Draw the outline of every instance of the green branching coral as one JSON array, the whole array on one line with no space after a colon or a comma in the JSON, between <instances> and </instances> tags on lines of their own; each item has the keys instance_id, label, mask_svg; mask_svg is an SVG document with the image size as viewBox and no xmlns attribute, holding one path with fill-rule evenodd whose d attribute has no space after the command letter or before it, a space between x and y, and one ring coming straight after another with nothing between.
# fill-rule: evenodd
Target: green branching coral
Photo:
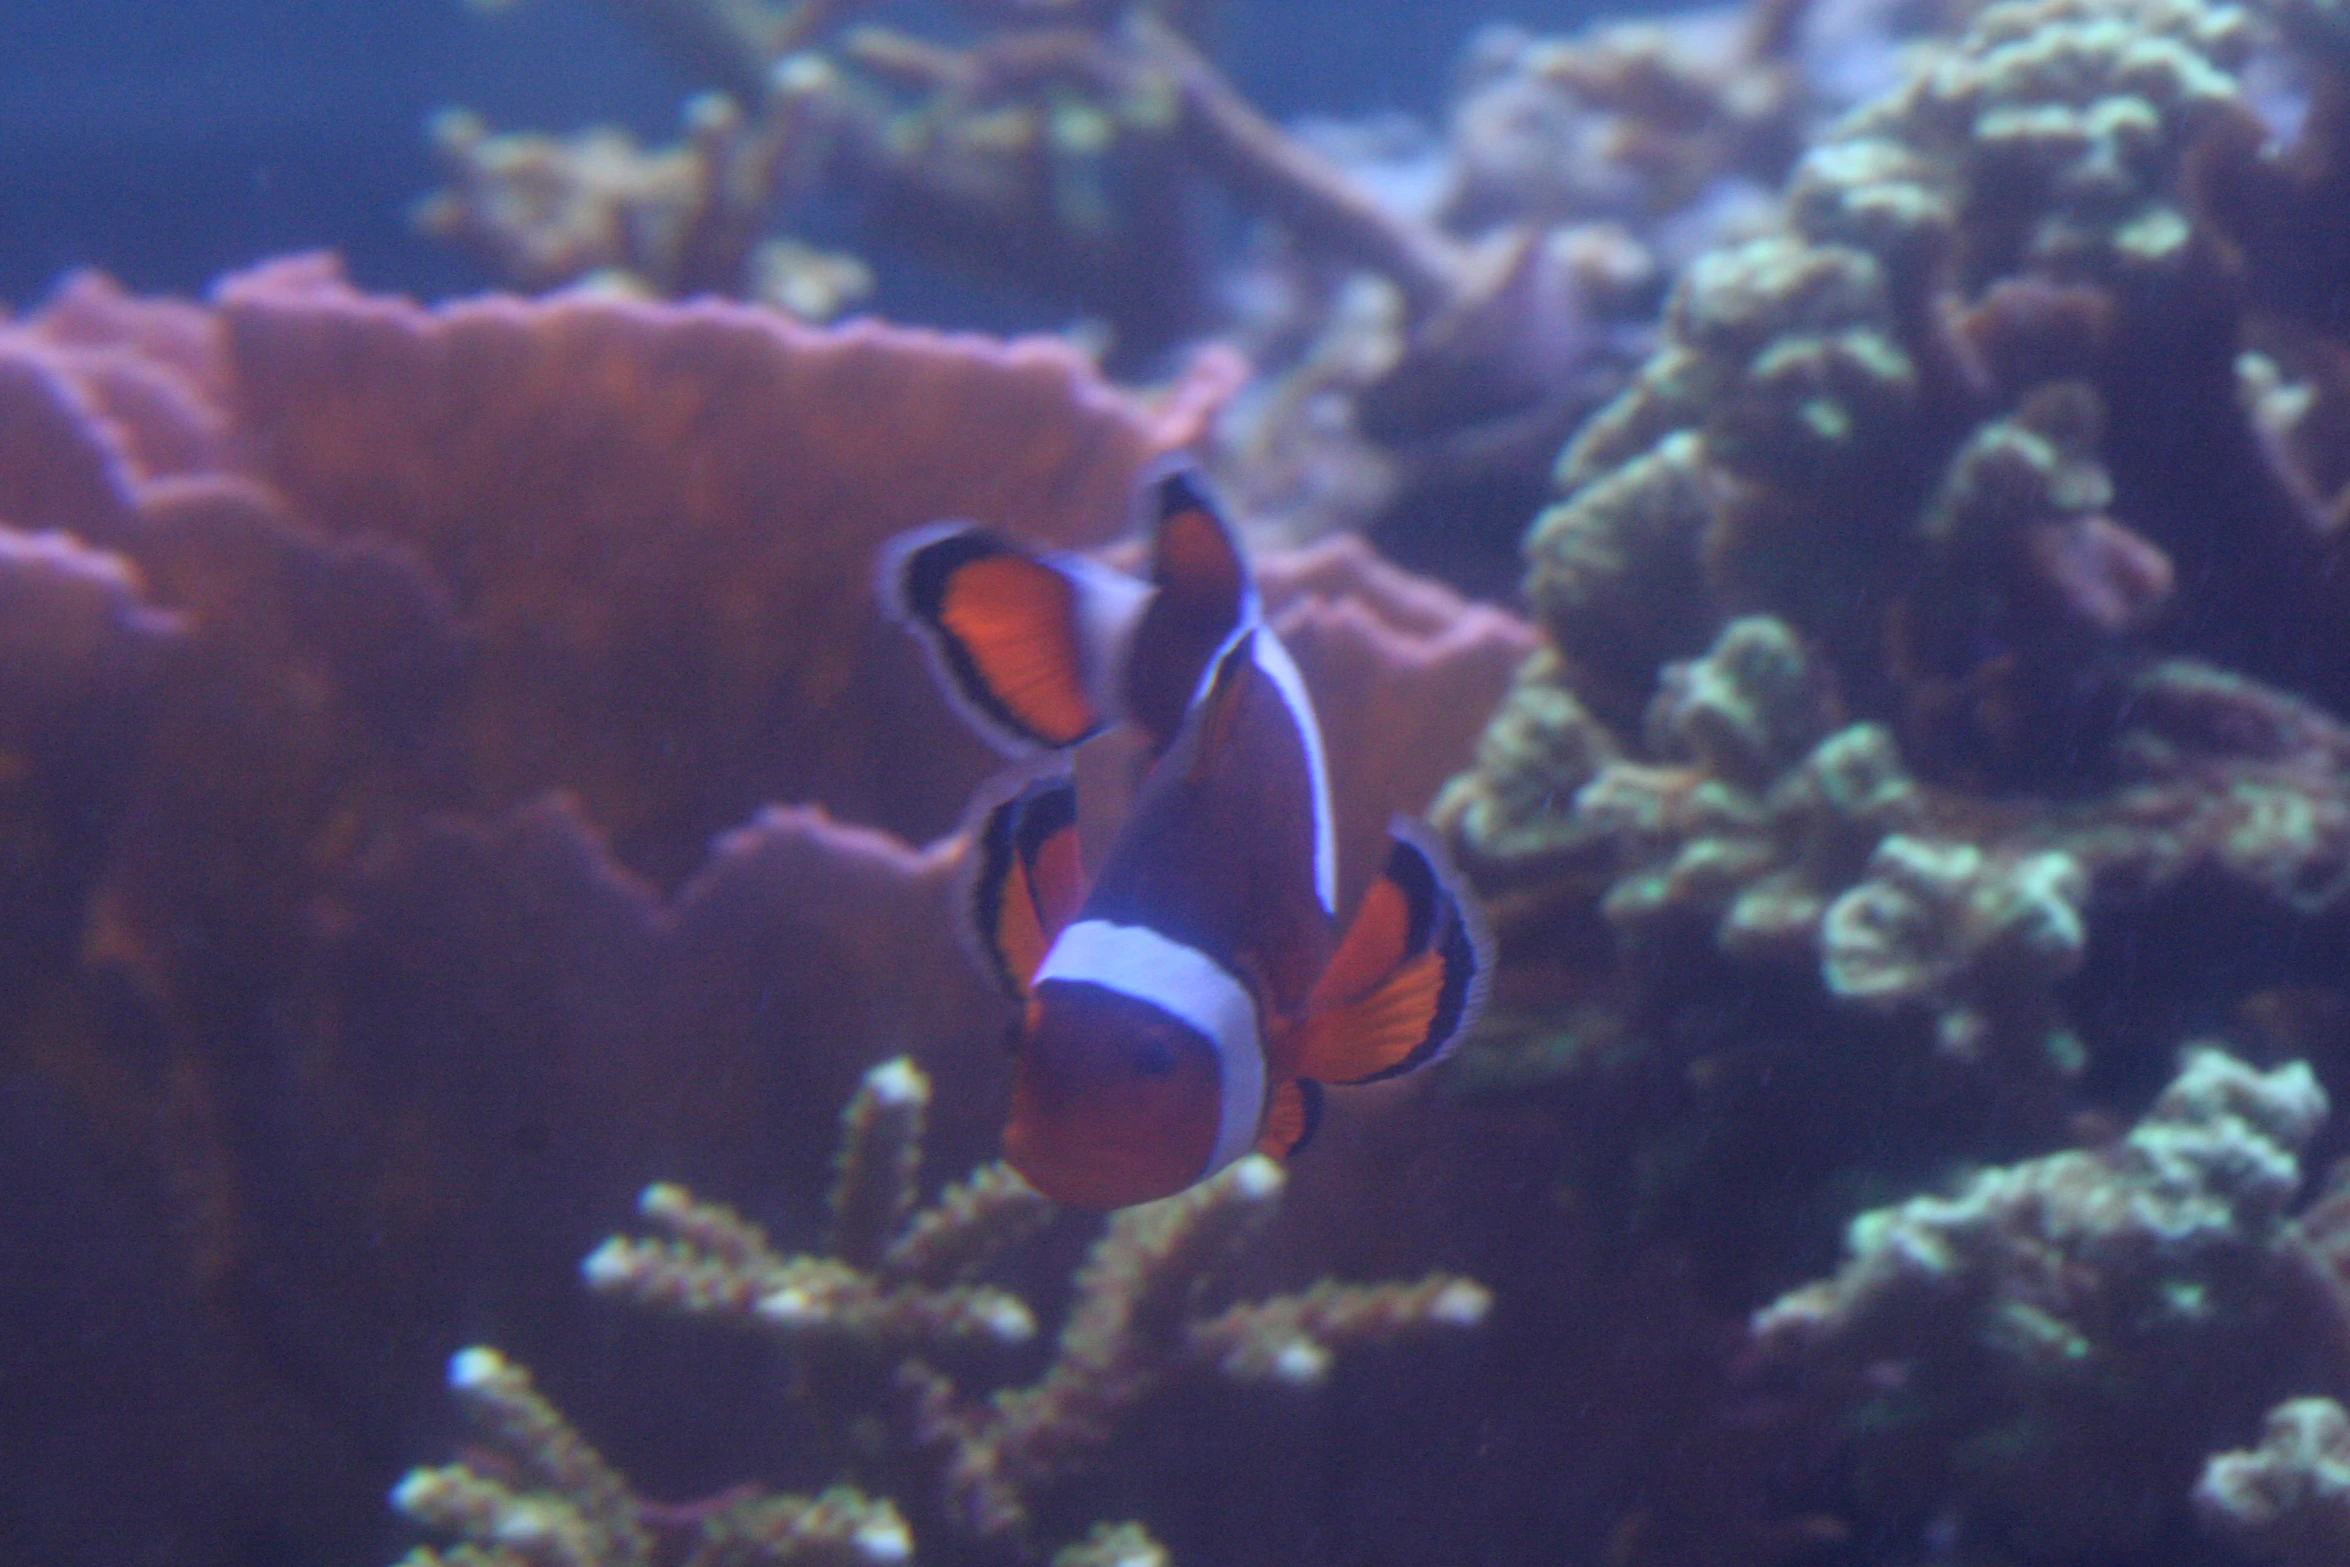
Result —
<instances>
[{"instance_id":1,"label":"green branching coral","mask_svg":"<svg viewBox=\"0 0 2350 1567\"><path fill-rule=\"evenodd\" d=\"M872 1350L904 1350L945 1343L1022 1344L1036 1327L1026 1304L1004 1291L960 1282L1049 1218L1053 1208L1000 1163L984 1166L926 1210L914 1214L915 1180L930 1085L912 1062L900 1057L869 1072L845 1111L830 1208L834 1224L830 1256L779 1255L756 1226L673 1185L655 1184L639 1198L639 1215L664 1234L657 1240L614 1235L581 1268L591 1287L639 1305L691 1315L734 1317L791 1343L832 1341Z\"/></svg>"},{"instance_id":2,"label":"green branching coral","mask_svg":"<svg viewBox=\"0 0 2350 1567\"><path fill-rule=\"evenodd\" d=\"M1088 1254L1050 1362L1033 1382L968 1394L939 1364L970 1365L968 1350L1017 1346L1035 1334L1035 1315L1018 1295L969 1281L1035 1231L1054 1211L1004 1165L987 1164L917 1212L915 1183L930 1083L901 1058L870 1070L842 1116L827 1255L782 1254L748 1220L668 1184L647 1188L638 1211L658 1237L614 1236L587 1258L582 1271L593 1289L641 1307L738 1324L772 1338L813 1369L841 1373L827 1381L844 1418L872 1423L873 1403L909 1405L904 1446L939 1472L939 1516L965 1537L1025 1544L1032 1496L1099 1463L1127 1414L1182 1374L1310 1387L1323 1381L1341 1350L1475 1327L1491 1308L1488 1293L1474 1281L1440 1273L1409 1283L1354 1285L1322 1280L1303 1292L1208 1311L1216 1279L1274 1212L1287 1177L1276 1163L1252 1157L1176 1197L1118 1213ZM585 1541L564 1567L633 1563L624 1527L635 1514L624 1488L510 1368L492 1358L469 1360L457 1386L471 1407L488 1388L500 1397L483 1406L519 1452L548 1496L521 1499ZM836 1489L810 1503L772 1497L725 1507L703 1526L742 1546L816 1538L834 1517L872 1521L856 1493ZM428 1471L402 1488L400 1506L431 1525L493 1541L508 1524L495 1483L462 1471ZM1148 1561L1147 1536L1110 1535L1093 1543ZM833 1558L708 1555L705 1564Z\"/></svg>"},{"instance_id":3,"label":"green branching coral","mask_svg":"<svg viewBox=\"0 0 2350 1567\"><path fill-rule=\"evenodd\" d=\"M1529 530L1527 593L1549 638L1435 812L1505 926L1591 903L1636 947L1672 930L1706 930L1725 959L1809 968L1826 1005L1893 1016L1927 1012L1953 1055L2078 1068L2085 1056L2058 998L2088 958L2094 925L2207 874L2299 916L2337 907L2343 891L2338 727L2314 707L2208 664L2156 657L2159 637L2198 637L2286 601L2259 586L2276 552L2230 496L2259 491L2251 420L2315 406L2276 371L2239 413L2225 245L2197 203L2194 152L2251 114L2237 80L2258 31L2244 10L2201 0L2008 0L1918 59L1900 87L1836 124L1796 167L1780 231L1716 249L1679 279L1653 359L1560 457L1557 501ZM2163 386L2219 423L2190 450Z\"/></svg>"},{"instance_id":4,"label":"green branching coral","mask_svg":"<svg viewBox=\"0 0 2350 1567\"><path fill-rule=\"evenodd\" d=\"M1823 976L1830 994L1876 1006L1929 1005L1938 1011L1941 1048L1964 1059L1975 1059L1994 1040L2035 1037L2060 1068L2078 1068L2077 1043L2050 1025L2049 988L2080 965L2086 945L2086 878L2077 860L2062 851L1989 854L1969 844L1894 834L1879 842L1860 881L1826 910L1821 929Z\"/></svg>"},{"instance_id":5,"label":"green branching coral","mask_svg":"<svg viewBox=\"0 0 2350 1567\"><path fill-rule=\"evenodd\" d=\"M1636 715L1662 665L1694 654L1728 615L1768 611L1820 646L1863 713L1893 722L1936 772L2027 772L2078 708L2057 688L2100 642L2142 627L2171 585L2161 553L2106 515L2114 490L2099 461L2103 413L2094 387L2045 384L2170 289L2189 288L2182 166L2188 146L2238 102L2233 75L2250 31L2241 11L2187 1L2013 3L1986 11L1962 41L1928 56L1900 90L1850 116L1804 158L1790 187L1786 230L1702 256L1675 287L1660 350L1617 401L1589 422L1559 462L1561 498L1528 535L1529 596L1567 662L1560 673L1594 711L1619 728ZM2121 290L2123 322L2115 322L2097 289Z\"/></svg>"},{"instance_id":6,"label":"green branching coral","mask_svg":"<svg viewBox=\"0 0 2350 1567\"><path fill-rule=\"evenodd\" d=\"M2350 1415L2332 1398L2291 1399L2270 1411L2259 1447L2217 1455L2206 1465L2194 1498L2207 1530L2252 1558L2281 1561L2285 1567L2320 1567L2350 1559Z\"/></svg>"},{"instance_id":7,"label":"green branching coral","mask_svg":"<svg viewBox=\"0 0 2350 1567\"><path fill-rule=\"evenodd\" d=\"M403 1558L402 1567L648 1567L660 1559L644 1506L628 1485L533 1386L527 1372L485 1346L464 1349L450 1361L450 1387L497 1458L412 1471L391 1494L394 1506L422 1527L466 1542L445 1550L422 1545ZM812 1498L740 1489L701 1511L678 1557L687 1567L887 1567L911 1558L911 1537L894 1507L841 1485Z\"/></svg>"},{"instance_id":8,"label":"green branching coral","mask_svg":"<svg viewBox=\"0 0 2350 1567\"><path fill-rule=\"evenodd\" d=\"M1662 923L1702 922L1713 926L1724 951L1748 958L1805 957L1817 951L1819 921L1828 902L1847 888L1885 834L1919 827L1926 811L1919 789L1903 770L1889 734L1876 725L1836 726L1838 708L1815 659L1783 623L1765 616L1732 621L1706 657L1667 667L1645 726L1649 753L1671 759L1661 764L1620 761L1601 768L1573 799L1573 812L1589 833L1618 846L1622 870L1600 906L1612 923L1637 938Z\"/></svg>"},{"instance_id":9,"label":"green branching coral","mask_svg":"<svg viewBox=\"0 0 2350 1567\"><path fill-rule=\"evenodd\" d=\"M2198 1046L2140 1124L2112 1148L2064 1152L1975 1175L1949 1197L1922 1197L1854 1220L1845 1264L1834 1277L1789 1294L1756 1315L1753 1329L1766 1358L1849 1404L1844 1424L1876 1506L1915 1519L1949 1507L1970 1538L2005 1539L2031 1561L2073 1559L2090 1545L2142 1541L2179 1514L2210 1439L2258 1409L2263 1389L2301 1371L2304 1348L2320 1343L2284 1209L2301 1179L2296 1155L2326 1116L2326 1096L2301 1062L2262 1073L2216 1049Z\"/></svg>"},{"instance_id":10,"label":"green branching coral","mask_svg":"<svg viewBox=\"0 0 2350 1567\"><path fill-rule=\"evenodd\" d=\"M2106 277L2177 267L2185 260L2191 225L2178 196L2181 163L2198 135L2236 100L2235 70L2249 49L2253 20L2242 8L2193 0L2145 0L2122 7L2096 0L2024 0L1988 9L1963 42L1917 72L1903 90L1852 117L1798 169L1793 198L1799 222L1816 239L1859 245L1889 259L1924 258L1953 243L1973 286L2025 265Z\"/></svg>"},{"instance_id":11,"label":"green branching coral","mask_svg":"<svg viewBox=\"0 0 2350 1567\"><path fill-rule=\"evenodd\" d=\"M1026 1527L1029 1495L1094 1463L1127 1412L1181 1371L1206 1366L1237 1382L1272 1380L1303 1386L1321 1382L1341 1348L1478 1325L1491 1300L1476 1282L1439 1274L1415 1283L1356 1286L1322 1281L1303 1294L1236 1306L1211 1319L1196 1316L1204 1287L1271 1215L1287 1177L1277 1164L1253 1156L1178 1196L1117 1214L1076 1278L1076 1295L1050 1367L1031 1385L997 1390L981 1401L962 1400L953 1381L919 1360L901 1366L898 1379L918 1398L917 1441L943 1451L945 1508L961 1527L982 1538L1008 1535Z\"/></svg>"},{"instance_id":12,"label":"green branching coral","mask_svg":"<svg viewBox=\"0 0 2350 1567\"><path fill-rule=\"evenodd\" d=\"M1168 1552L1141 1525L1133 1523L1113 1524L1103 1523L1095 1526L1086 1539L1064 1548L1053 1557L1052 1567L1170 1567L1171 1559Z\"/></svg>"},{"instance_id":13,"label":"green branching coral","mask_svg":"<svg viewBox=\"0 0 2350 1567\"><path fill-rule=\"evenodd\" d=\"M1700 647L1709 628L1697 564L1698 546L1712 515L1715 482L1703 463L1702 448L1694 434L1680 430L1585 486L1538 519L1527 539L1527 598L1562 654L1572 661L1573 682L1619 722L1637 707L1662 660Z\"/></svg>"},{"instance_id":14,"label":"green branching coral","mask_svg":"<svg viewBox=\"0 0 2350 1567\"><path fill-rule=\"evenodd\" d=\"M1490 896L1506 882L1556 880L1563 866L1581 858L1605 863L1607 845L1580 822L1571 808L1577 793L1603 768L1621 758L1621 744L1607 726L1597 721L1560 676L1558 655L1545 649L1526 661L1478 743L1476 766L1448 783L1430 814L1450 827L1458 851Z\"/></svg>"}]
</instances>

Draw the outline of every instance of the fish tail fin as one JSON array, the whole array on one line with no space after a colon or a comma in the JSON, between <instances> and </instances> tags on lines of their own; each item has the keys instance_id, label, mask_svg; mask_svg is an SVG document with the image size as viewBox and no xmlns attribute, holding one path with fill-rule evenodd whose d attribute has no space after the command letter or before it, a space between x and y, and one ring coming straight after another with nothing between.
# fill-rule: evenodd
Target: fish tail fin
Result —
<instances>
[{"instance_id":1,"label":"fish tail fin","mask_svg":"<svg viewBox=\"0 0 2350 1567\"><path fill-rule=\"evenodd\" d=\"M1400 817L1390 825L1391 849L1383 872L1366 894L1333 958L1308 997L1297 1069L1304 1076L1339 1084L1362 1083L1409 1072L1439 1057L1460 1037L1481 1009L1491 969L1491 943L1474 906L1462 893L1455 873L1427 829Z\"/></svg>"}]
</instances>

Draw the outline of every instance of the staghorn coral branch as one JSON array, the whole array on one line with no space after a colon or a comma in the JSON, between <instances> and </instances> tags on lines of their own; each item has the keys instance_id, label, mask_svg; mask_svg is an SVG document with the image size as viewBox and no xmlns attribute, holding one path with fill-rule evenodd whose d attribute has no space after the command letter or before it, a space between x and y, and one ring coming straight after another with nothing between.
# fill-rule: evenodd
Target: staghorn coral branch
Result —
<instances>
[{"instance_id":1,"label":"staghorn coral branch","mask_svg":"<svg viewBox=\"0 0 2350 1567\"><path fill-rule=\"evenodd\" d=\"M468 1464L412 1470L392 1491L393 1506L424 1528L464 1537L448 1552L420 1545L400 1567L649 1567L656 1561L682 1561L684 1567L891 1567L912 1557L912 1538L891 1502L869 1499L850 1486L834 1486L812 1499L745 1488L711 1506L679 1509L648 1506L532 1385L527 1373L485 1346L461 1350L451 1361L450 1384L469 1414L528 1484L518 1485ZM649 1516L697 1525L689 1553L660 1549Z\"/></svg>"},{"instance_id":2,"label":"staghorn coral branch","mask_svg":"<svg viewBox=\"0 0 2350 1567\"><path fill-rule=\"evenodd\" d=\"M868 1072L842 1115L842 1137L834 1166L835 1180L829 1203L832 1220L831 1253L854 1268L870 1269L878 1263L914 1207L925 1117L930 1095L930 1080L908 1059L900 1056Z\"/></svg>"},{"instance_id":3,"label":"staghorn coral branch","mask_svg":"<svg viewBox=\"0 0 2350 1567\"><path fill-rule=\"evenodd\" d=\"M1153 1538L1141 1524L1132 1522L1118 1524L1096 1523L1085 1539L1065 1547L1054 1556L1051 1567L1171 1567L1172 1559L1166 1548Z\"/></svg>"},{"instance_id":4,"label":"staghorn coral branch","mask_svg":"<svg viewBox=\"0 0 2350 1567\"><path fill-rule=\"evenodd\" d=\"M682 1567L764 1567L769 1564L804 1564L808 1567L890 1567L912 1559L913 1542L906 1525L891 1502L870 1500L854 1487L839 1484L811 1497L750 1492L734 1498L703 1521L698 1546Z\"/></svg>"},{"instance_id":5,"label":"staghorn coral branch","mask_svg":"<svg viewBox=\"0 0 2350 1567\"><path fill-rule=\"evenodd\" d=\"M638 1522L636 1503L625 1482L533 1387L528 1374L488 1347L473 1346L450 1360L449 1385L468 1415L515 1464L528 1488L516 1488L465 1466L414 1470L393 1490L396 1508L429 1528L461 1534L535 1567L638 1567L650 1561L651 1540Z\"/></svg>"},{"instance_id":6,"label":"staghorn coral branch","mask_svg":"<svg viewBox=\"0 0 2350 1567\"><path fill-rule=\"evenodd\" d=\"M463 1350L450 1362L450 1386L478 1424L500 1445L515 1456L528 1479L567 1498L600 1551L640 1552L642 1539L626 1483L533 1386L527 1373L488 1348Z\"/></svg>"},{"instance_id":7,"label":"staghorn coral branch","mask_svg":"<svg viewBox=\"0 0 2350 1567\"><path fill-rule=\"evenodd\" d=\"M1078 1298L1061 1335L1054 1363L1034 1385L995 1393L983 1404L958 1403L951 1381L918 1362L900 1369L900 1382L915 1396L918 1437L946 1448L944 1487L949 1513L974 1535L997 1538L1025 1527L1031 1493L1086 1466L1109 1444L1125 1414L1180 1370L1209 1365L1238 1381L1281 1380L1304 1386L1319 1381L1340 1347L1386 1342L1427 1329L1469 1329L1484 1320L1491 1296L1474 1281L1436 1274L1415 1284L1354 1286L1322 1281L1303 1293L1231 1308L1210 1321L1194 1319L1199 1294L1237 1249L1268 1220L1286 1182L1279 1165L1254 1156L1178 1196L1120 1213L1098 1241L1077 1279Z\"/></svg>"},{"instance_id":8,"label":"staghorn coral branch","mask_svg":"<svg viewBox=\"0 0 2350 1567\"><path fill-rule=\"evenodd\" d=\"M590 1288L642 1305L686 1315L734 1318L795 1343L822 1340L853 1342L869 1348L908 1348L962 1340L1016 1345L1034 1334L1034 1319L1022 1301L997 1289L960 1285L939 1287L870 1270L887 1251L911 1196L909 1182L919 1159L920 1107L928 1102L928 1081L908 1060L901 1057L870 1070L844 1116L834 1204L836 1236L854 1245L856 1258L777 1254L757 1229L723 1207L696 1202L681 1187L650 1186L639 1201L640 1215L667 1234L656 1240L613 1235L581 1264ZM1023 1230L1027 1216L1010 1200L959 1221L967 1251L983 1255L982 1223L1000 1223L999 1238Z\"/></svg>"},{"instance_id":9,"label":"staghorn coral branch","mask_svg":"<svg viewBox=\"0 0 2350 1567\"><path fill-rule=\"evenodd\" d=\"M1435 1328L1464 1328L1479 1325L1491 1308L1491 1294L1473 1280L1437 1273L1411 1284L1351 1285L1323 1279L1304 1292L1233 1307L1188 1329L1190 1353L1213 1362L1224 1375L1240 1381L1272 1380L1298 1385L1318 1384L1328 1373L1336 1346L1383 1344Z\"/></svg>"},{"instance_id":10,"label":"staghorn coral branch","mask_svg":"<svg viewBox=\"0 0 2350 1567\"><path fill-rule=\"evenodd\" d=\"M1197 1319L1200 1297L1240 1246L1270 1218L1287 1179L1277 1163L1253 1156L1178 1196L1118 1213L1088 1254L1051 1364L1035 1383L964 1400L952 1380L917 1357L900 1363L894 1380L912 1396L914 1441L941 1450L943 1505L961 1530L980 1538L1004 1538L1025 1528L1032 1493L1093 1463L1131 1409L1179 1371L1210 1366L1238 1381L1318 1382L1340 1348L1479 1325L1491 1302L1481 1284L1440 1273L1416 1282L1359 1286L1323 1281L1304 1291ZM669 1184L648 1188L638 1207L661 1238L610 1237L582 1266L591 1287L633 1303L688 1315L739 1320L805 1349L826 1342L925 1354L971 1339L1016 1344L1035 1329L1026 1304L1002 1291L956 1283L1028 1233L1054 1210L1004 1165L988 1164L908 1220L929 1082L902 1057L870 1070L842 1115L833 1209L836 1246L850 1241L874 1263L777 1253L756 1227Z\"/></svg>"},{"instance_id":11,"label":"staghorn coral branch","mask_svg":"<svg viewBox=\"0 0 2350 1567\"><path fill-rule=\"evenodd\" d=\"M944 1191L934 1205L917 1213L881 1259L886 1276L936 1288L961 1280L1047 1222L1055 1209L1007 1164L997 1161L983 1165Z\"/></svg>"},{"instance_id":12,"label":"staghorn coral branch","mask_svg":"<svg viewBox=\"0 0 2350 1567\"><path fill-rule=\"evenodd\" d=\"M1244 100L1219 71L1169 27L1148 16L1136 16L1127 24L1142 53L1175 81L1184 103L1183 131L1192 154L1201 166L1224 181L1238 200L1283 222L1307 242L1385 274L1403 291L1416 316L1427 317L1458 303L1467 288L1468 260L1461 247L1438 230L1391 213L1345 173L1286 134Z\"/></svg>"},{"instance_id":13,"label":"staghorn coral branch","mask_svg":"<svg viewBox=\"0 0 2350 1567\"><path fill-rule=\"evenodd\" d=\"M1242 1239L1266 1218L1286 1179L1277 1164L1252 1156L1183 1194L1117 1214L1077 1277L1077 1295L1051 1368L1032 1386L996 1392L983 1406L957 1404L952 1382L918 1362L901 1369L900 1380L915 1395L917 1439L946 1447L944 1483L948 1511L967 1531L984 1538L1010 1534L1025 1526L1030 1491L1074 1471L1110 1442L1120 1416L1154 1389L1181 1357L1184 1320L1194 1291Z\"/></svg>"}]
</instances>

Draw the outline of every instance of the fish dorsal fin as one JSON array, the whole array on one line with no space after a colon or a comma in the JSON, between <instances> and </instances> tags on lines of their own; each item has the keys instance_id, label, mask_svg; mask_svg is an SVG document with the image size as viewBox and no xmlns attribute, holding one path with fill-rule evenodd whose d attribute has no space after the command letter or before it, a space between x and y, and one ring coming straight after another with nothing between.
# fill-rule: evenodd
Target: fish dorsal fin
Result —
<instances>
[{"instance_id":1,"label":"fish dorsal fin","mask_svg":"<svg viewBox=\"0 0 2350 1567\"><path fill-rule=\"evenodd\" d=\"M943 686L977 730L1009 754L1070 747L1109 722L1105 692L1110 652L1141 603L1142 586L1074 556L1039 556L983 528L950 522L904 535L889 548L883 564L882 589L893 613L922 637Z\"/></svg>"},{"instance_id":2,"label":"fish dorsal fin","mask_svg":"<svg viewBox=\"0 0 2350 1567\"><path fill-rule=\"evenodd\" d=\"M1391 849L1381 875L1367 892L1333 958L1308 998L1297 1068L1299 1074L1332 1083L1361 1083L1408 1072L1438 1057L1465 1030L1481 1006L1490 966L1490 945L1473 908L1458 891L1456 877L1425 828L1400 818L1391 825Z\"/></svg>"},{"instance_id":3,"label":"fish dorsal fin","mask_svg":"<svg viewBox=\"0 0 2350 1567\"><path fill-rule=\"evenodd\" d=\"M1135 630L1124 677L1124 711L1152 737L1154 751L1163 751L1177 734L1211 661L1232 636L1258 619L1257 597L1240 546L1194 468L1179 464L1145 480L1139 501L1153 545L1151 581L1155 591Z\"/></svg>"},{"instance_id":4,"label":"fish dorsal fin","mask_svg":"<svg viewBox=\"0 0 2350 1567\"><path fill-rule=\"evenodd\" d=\"M1322 1110L1321 1085L1309 1080L1291 1079L1276 1086L1270 1096L1256 1151L1278 1160L1286 1160L1305 1147L1312 1139L1319 1126Z\"/></svg>"},{"instance_id":5,"label":"fish dorsal fin","mask_svg":"<svg viewBox=\"0 0 2350 1567\"><path fill-rule=\"evenodd\" d=\"M1193 782L1203 781L1230 758L1250 695L1257 692L1286 716L1296 748L1294 756L1302 771L1310 822L1313 886L1325 914L1334 912L1336 897L1335 832L1326 767L1318 725L1301 675L1272 630L1259 624L1248 626L1228 640L1191 707L1165 763ZM1239 759L1242 767L1261 769L1284 765L1280 758L1257 754Z\"/></svg>"},{"instance_id":6,"label":"fish dorsal fin","mask_svg":"<svg viewBox=\"0 0 2350 1567\"><path fill-rule=\"evenodd\" d=\"M1235 638L1218 658L1213 672L1198 696L1188 720L1196 732L1184 736L1188 747L1187 772L1195 779L1205 776L1222 760L1232 743L1246 691L1251 682L1265 678L1257 664L1252 631Z\"/></svg>"},{"instance_id":7,"label":"fish dorsal fin","mask_svg":"<svg viewBox=\"0 0 2350 1567\"><path fill-rule=\"evenodd\" d=\"M980 815L973 842L974 866L968 904L975 940L1006 995L1024 1001L1033 978L1058 934L1071 922L1084 899L1085 885L1079 850L1075 788L1065 775L1036 778Z\"/></svg>"}]
</instances>

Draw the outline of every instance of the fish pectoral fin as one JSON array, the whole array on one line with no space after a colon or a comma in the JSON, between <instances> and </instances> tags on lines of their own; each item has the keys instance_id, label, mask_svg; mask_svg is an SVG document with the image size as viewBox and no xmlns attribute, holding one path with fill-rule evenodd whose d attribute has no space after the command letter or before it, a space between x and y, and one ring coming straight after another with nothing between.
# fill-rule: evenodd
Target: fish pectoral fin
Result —
<instances>
[{"instance_id":1,"label":"fish pectoral fin","mask_svg":"<svg viewBox=\"0 0 2350 1567\"><path fill-rule=\"evenodd\" d=\"M1084 562L1039 557L982 528L951 524L907 534L891 547L884 568L884 590L892 609L926 643L942 685L978 731L1008 753L1067 748L1101 729L1107 721L1098 692L1103 597L1108 574Z\"/></svg>"},{"instance_id":2,"label":"fish pectoral fin","mask_svg":"<svg viewBox=\"0 0 2350 1567\"><path fill-rule=\"evenodd\" d=\"M1217 651L1258 616L1256 595L1241 548L1194 467L1179 462L1142 482L1139 505L1153 545L1152 598L1139 620L1125 670L1123 702L1126 711L1152 738L1154 752L1166 750L1177 735Z\"/></svg>"},{"instance_id":3,"label":"fish pectoral fin","mask_svg":"<svg viewBox=\"0 0 2350 1567\"><path fill-rule=\"evenodd\" d=\"M967 903L975 939L1006 995L1021 1001L1053 941L1081 907L1086 889L1079 849L1075 788L1068 776L1058 774L1031 780L1006 799L982 811L973 833L973 872Z\"/></svg>"},{"instance_id":4,"label":"fish pectoral fin","mask_svg":"<svg viewBox=\"0 0 2350 1567\"><path fill-rule=\"evenodd\" d=\"M1338 1084L1362 1083L1410 1071L1439 1056L1459 1037L1480 1009L1490 964L1489 945L1472 906L1463 899L1454 874L1424 827L1400 819L1391 824L1390 855L1307 1002L1297 1069L1302 1075Z\"/></svg>"},{"instance_id":5,"label":"fish pectoral fin","mask_svg":"<svg viewBox=\"0 0 2350 1567\"><path fill-rule=\"evenodd\" d=\"M1255 1151L1278 1160L1286 1160L1310 1143L1319 1125L1322 1109L1321 1084L1309 1080L1291 1079L1278 1085L1271 1094Z\"/></svg>"}]
</instances>

